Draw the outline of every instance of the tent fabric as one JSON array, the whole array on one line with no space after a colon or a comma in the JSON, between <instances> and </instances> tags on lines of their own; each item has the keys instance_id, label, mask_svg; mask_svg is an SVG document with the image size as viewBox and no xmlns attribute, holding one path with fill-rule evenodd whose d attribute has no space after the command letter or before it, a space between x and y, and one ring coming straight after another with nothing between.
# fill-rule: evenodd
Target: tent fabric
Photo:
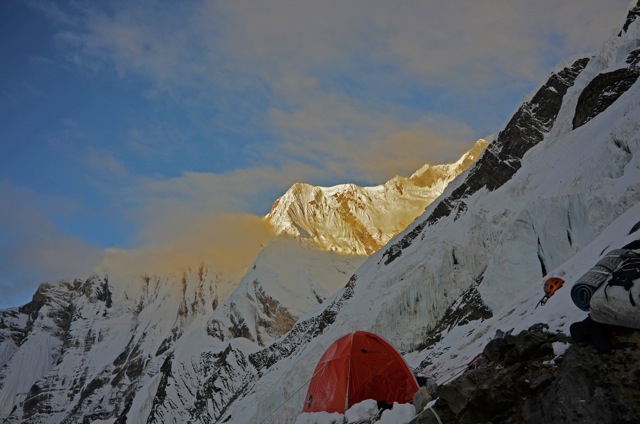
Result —
<instances>
[{"instance_id":1,"label":"tent fabric","mask_svg":"<svg viewBox=\"0 0 640 424\"><path fill-rule=\"evenodd\" d=\"M391 404L411 402L418 387L416 380L402 357L388 342L373 333L359 331L346 335L335 341L321 357L316 367L305 399L304 412L334 412L343 413L352 406L364 400L371 399Z\"/></svg>"}]
</instances>

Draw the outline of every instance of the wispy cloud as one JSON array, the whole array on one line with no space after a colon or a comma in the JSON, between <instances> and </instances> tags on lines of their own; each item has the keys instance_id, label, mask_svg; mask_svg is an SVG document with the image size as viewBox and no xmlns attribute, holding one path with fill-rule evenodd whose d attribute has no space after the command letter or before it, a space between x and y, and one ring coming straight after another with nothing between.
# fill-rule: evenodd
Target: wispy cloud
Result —
<instances>
[{"instance_id":1,"label":"wispy cloud","mask_svg":"<svg viewBox=\"0 0 640 424\"><path fill-rule=\"evenodd\" d=\"M115 178L120 179L128 177L130 173L125 164L119 159L115 157L111 151L90 146L87 149L85 157L85 166L93 172L105 174L110 178Z\"/></svg>"},{"instance_id":2,"label":"wispy cloud","mask_svg":"<svg viewBox=\"0 0 640 424\"><path fill-rule=\"evenodd\" d=\"M361 64L376 65L391 65L443 81L454 78L458 83L474 80L499 82L505 74L524 78L536 78L535 72L546 69L545 54L552 50L562 57L562 50L589 48L601 40L602 31L613 27L601 16L612 9L612 4L594 0L556 2L545 0L533 4L524 0L507 2L497 0L480 2L451 1L444 4L438 1L406 1L399 5L380 0L329 1L312 3L287 0L248 1L239 0L232 2L201 1L168 8L160 2L121 3L108 11L83 10L83 31L64 31L60 36L78 49L78 53L94 58L100 57L123 73L133 72L160 82L191 84L223 75L225 70L244 70L247 75L269 77L287 70L308 71L343 69ZM501 71L493 76L482 71L491 69ZM619 0L618 10L624 10L626 0ZM585 26L595 26L600 31L585 31ZM248 66L256 63L263 64L258 69ZM56 16L63 16L57 7Z\"/></svg>"},{"instance_id":3,"label":"wispy cloud","mask_svg":"<svg viewBox=\"0 0 640 424\"><path fill-rule=\"evenodd\" d=\"M366 149L397 131L406 131L430 113L407 119L407 107L414 108L410 113L416 114L419 108L410 97L411 90L427 93L429 87L465 94L459 101L492 104L506 95L498 90L537 82L551 64L570 53L590 48L600 41L603 26L611 27L611 23L599 18L613 6L597 0L556 2L502 1L468 2L406 1L399 5L380 0L301 2L286 0L249 1L241 0L231 2L201 1L167 7L162 2L118 3L107 8L84 8L65 19L59 7L46 11L60 22L81 22L81 28L69 25L58 35L72 60L90 67L101 66L114 69L121 77L136 76L150 81L150 96L166 95L184 105L186 113L206 105L216 111L209 119L239 123L233 117L240 115L287 145L298 127L307 135L296 140L297 146L314 149L313 144L330 129L333 137L347 139ZM381 132L380 119L406 123L406 127ZM130 140L144 146L144 139L133 135ZM444 144L439 147L457 152L458 147ZM346 76L350 89L338 81ZM601 31L584 31L596 25ZM387 105L386 115L382 112L381 102ZM617 0L622 11L626 0ZM440 113L455 116L451 109ZM347 91L360 85L359 92ZM256 145L248 150L261 150Z\"/></svg>"},{"instance_id":4,"label":"wispy cloud","mask_svg":"<svg viewBox=\"0 0 640 424\"><path fill-rule=\"evenodd\" d=\"M579 50L595 49L605 28L611 28L612 3L598 0L486 2L409 0L396 5L385 0L302 2L292 0L238 1L229 2L203 0L169 5L162 1L116 2L102 7L84 3L72 3L72 10L35 3L60 26L58 40L70 60L92 69L113 70L122 78L140 78L147 82L147 98L160 102L175 101L191 124L210 135L219 130L230 138L211 136L216 148L240 153L243 158L237 174L211 169L211 180L262 178L245 183L262 187L261 180L282 183L289 181L280 177L297 162L309 175L298 174L300 179L331 173L334 179L380 182L398 173L409 173L424 162L450 161L482 134L464 122L505 100L505 90L536 83L555 61ZM171 130L166 123L132 125L125 146L143 156L171 155L177 149L190 149L184 129ZM206 174L184 172L181 178L155 182L169 188L184 183L180 189L190 193L197 187L203 191L191 198L223 198L225 204L247 203L247 199L233 200L226 187L234 184L215 184L205 187L193 182ZM193 152L202 152L208 140L201 140ZM255 194L240 189L234 199ZM276 170L276 176L266 176L264 170ZM626 0L615 0L624 11Z\"/></svg>"},{"instance_id":5,"label":"wispy cloud","mask_svg":"<svg viewBox=\"0 0 640 424\"><path fill-rule=\"evenodd\" d=\"M295 76L289 74L274 88L289 100L269 110L269 124L280 137L277 145L259 150L261 155L273 163L285 160L295 160L309 164L332 175L342 176L345 181L357 180L381 183L396 175L409 174L426 162L437 163L453 160L469 147L474 138L474 131L466 124L450 116L431 116L423 115L416 117L405 107L397 105L387 105L378 100L372 100L365 106L362 101L339 91L325 91L321 83L311 77Z\"/></svg>"}]
</instances>

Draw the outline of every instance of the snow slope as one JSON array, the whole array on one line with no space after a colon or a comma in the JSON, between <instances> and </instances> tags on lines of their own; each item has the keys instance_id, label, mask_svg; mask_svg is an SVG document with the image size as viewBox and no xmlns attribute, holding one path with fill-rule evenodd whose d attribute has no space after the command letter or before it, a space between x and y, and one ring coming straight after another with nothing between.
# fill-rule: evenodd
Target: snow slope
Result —
<instances>
[{"instance_id":1,"label":"snow slope","mask_svg":"<svg viewBox=\"0 0 640 424\"><path fill-rule=\"evenodd\" d=\"M287 332L301 315L321 303L328 297L344 286L355 269L365 260L366 256L343 255L322 251L306 246L299 240L281 236L261 251L254 264L240 282L237 288L225 302L215 310L208 323L208 333L222 340L238 337L244 337L263 346L269 344Z\"/></svg>"}]
</instances>

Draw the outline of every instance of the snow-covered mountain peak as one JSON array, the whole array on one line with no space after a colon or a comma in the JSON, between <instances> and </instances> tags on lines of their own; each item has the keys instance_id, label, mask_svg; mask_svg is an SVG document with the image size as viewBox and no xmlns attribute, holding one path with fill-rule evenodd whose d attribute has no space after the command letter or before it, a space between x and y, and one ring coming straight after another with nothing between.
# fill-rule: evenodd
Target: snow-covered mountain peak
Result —
<instances>
[{"instance_id":1,"label":"snow-covered mountain peak","mask_svg":"<svg viewBox=\"0 0 640 424\"><path fill-rule=\"evenodd\" d=\"M330 187L318 187L302 183L296 183L281 197L277 199L266 219L274 227L277 234L283 234L302 239L310 245L323 250L339 252L345 254L368 255L379 249L392 237L404 228L416 217L423 212L425 207L441 194L448 183L472 164L478 157L487 144L486 140L481 139L457 161L451 164L437 165L426 165L409 177L396 176L380 186L364 187L353 184L343 184Z\"/></svg>"},{"instance_id":2,"label":"snow-covered mountain peak","mask_svg":"<svg viewBox=\"0 0 640 424\"><path fill-rule=\"evenodd\" d=\"M412 183L420 187L430 187L438 181L446 180L450 176L455 177L467 169L478 159L489 143L488 139L481 138L475 142L473 146L454 163L441 165L434 165L426 164L418 170L409 178Z\"/></svg>"}]
</instances>

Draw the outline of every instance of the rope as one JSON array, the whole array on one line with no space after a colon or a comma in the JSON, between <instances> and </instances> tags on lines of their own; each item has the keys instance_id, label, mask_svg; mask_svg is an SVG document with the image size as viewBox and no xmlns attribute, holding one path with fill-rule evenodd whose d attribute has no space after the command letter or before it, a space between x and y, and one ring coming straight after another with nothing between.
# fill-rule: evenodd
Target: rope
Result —
<instances>
[{"instance_id":1,"label":"rope","mask_svg":"<svg viewBox=\"0 0 640 424\"><path fill-rule=\"evenodd\" d=\"M438 384L440 385L444 385L448 383L463 374L466 370L468 366L469 365L462 365L462 366L455 368L451 371L455 372L448 378L444 381Z\"/></svg>"},{"instance_id":2,"label":"rope","mask_svg":"<svg viewBox=\"0 0 640 424\"><path fill-rule=\"evenodd\" d=\"M429 411L430 409L436 418L439 424L442 424L442 422L439 416L435 410L431 407L430 406Z\"/></svg>"},{"instance_id":3,"label":"rope","mask_svg":"<svg viewBox=\"0 0 640 424\"><path fill-rule=\"evenodd\" d=\"M322 368L316 372L307 380L290 396L280 405L275 409L267 416L262 420L258 423L261 424L265 422L276 412L290 400L318 374L322 371L323 371L330 361L326 361Z\"/></svg>"}]
</instances>

